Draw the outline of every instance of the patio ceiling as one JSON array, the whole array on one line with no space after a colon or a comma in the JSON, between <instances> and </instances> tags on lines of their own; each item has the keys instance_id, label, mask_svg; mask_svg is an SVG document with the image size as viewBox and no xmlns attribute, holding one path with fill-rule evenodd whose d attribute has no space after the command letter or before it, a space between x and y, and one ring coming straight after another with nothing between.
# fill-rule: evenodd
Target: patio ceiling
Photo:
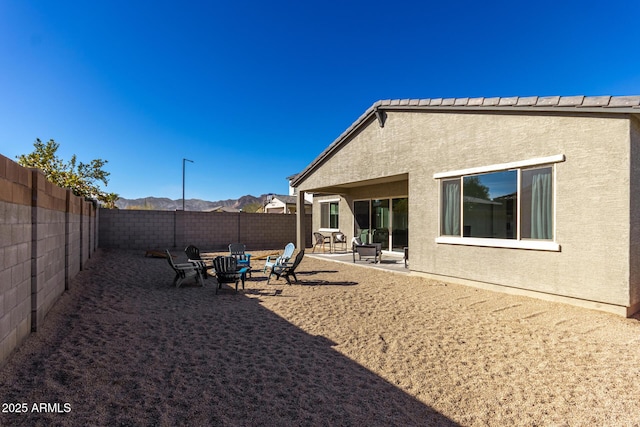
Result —
<instances>
[{"instance_id":1,"label":"patio ceiling","mask_svg":"<svg viewBox=\"0 0 640 427\"><path fill-rule=\"evenodd\" d=\"M350 189L367 186L371 186L395 182L406 181L408 180L408 173L404 173L404 174L382 177L350 182L322 187L313 188L304 190L306 193L321 194L344 194L348 193Z\"/></svg>"}]
</instances>

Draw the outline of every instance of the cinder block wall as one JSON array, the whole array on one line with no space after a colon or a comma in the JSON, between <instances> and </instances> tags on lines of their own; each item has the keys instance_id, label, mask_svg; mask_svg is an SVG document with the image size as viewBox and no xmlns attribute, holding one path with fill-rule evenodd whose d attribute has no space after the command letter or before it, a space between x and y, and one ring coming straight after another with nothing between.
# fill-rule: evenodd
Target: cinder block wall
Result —
<instances>
[{"instance_id":1,"label":"cinder block wall","mask_svg":"<svg viewBox=\"0 0 640 427\"><path fill-rule=\"evenodd\" d=\"M24 168L0 154L0 366L4 364L8 356L24 341L31 331L36 331L45 320L47 314L61 294L69 287L70 282L86 264L98 246L118 248L181 248L193 243L205 249L226 249L230 242L243 242L251 250L279 248L296 239L295 215L271 215L261 214L107 210L98 211L93 203L73 195L71 191L57 187L46 181L42 172ZM307 219L307 229L311 231L311 215ZM311 235L307 239L307 246L311 246Z\"/></svg>"},{"instance_id":2,"label":"cinder block wall","mask_svg":"<svg viewBox=\"0 0 640 427\"><path fill-rule=\"evenodd\" d=\"M0 156L0 233L0 365L13 350L24 341L31 331L31 276L32 254L32 221L31 217L32 175L30 171L19 166L4 157Z\"/></svg>"},{"instance_id":3,"label":"cinder block wall","mask_svg":"<svg viewBox=\"0 0 640 427\"><path fill-rule=\"evenodd\" d=\"M75 196L68 190L57 187L46 181L41 171L26 169L0 154L0 365L4 364L9 354L23 342L31 331L36 331L55 302L69 285L69 281L80 271L83 260L87 260L96 247L90 244L95 240L96 209L93 204ZM86 224L84 232L81 224Z\"/></svg>"},{"instance_id":4,"label":"cinder block wall","mask_svg":"<svg viewBox=\"0 0 640 427\"><path fill-rule=\"evenodd\" d=\"M66 264L68 265L67 274L65 278L65 287L68 288L70 279L76 275L81 270L81 223L82 219L81 212L81 208L82 200L77 197L70 197L72 192L68 192L67 203L67 234L68 238L66 244Z\"/></svg>"},{"instance_id":5,"label":"cinder block wall","mask_svg":"<svg viewBox=\"0 0 640 427\"><path fill-rule=\"evenodd\" d=\"M100 247L109 248L147 249L181 249L191 244L207 250L226 250L230 243L239 242L245 244L248 250L273 249L282 247L288 243L296 241L296 215L272 214L226 213L167 211L126 210L99 209L99 233ZM311 215L306 215L307 230L311 230ZM311 246L312 242L310 232L306 242L307 247Z\"/></svg>"},{"instance_id":6,"label":"cinder block wall","mask_svg":"<svg viewBox=\"0 0 640 427\"><path fill-rule=\"evenodd\" d=\"M43 174L32 171L33 204L31 213L33 232L32 240L31 269L32 282L31 293L31 308L32 312L31 329L36 331L55 301L65 291L65 274L66 204L67 190L55 186L47 181Z\"/></svg>"}]
</instances>

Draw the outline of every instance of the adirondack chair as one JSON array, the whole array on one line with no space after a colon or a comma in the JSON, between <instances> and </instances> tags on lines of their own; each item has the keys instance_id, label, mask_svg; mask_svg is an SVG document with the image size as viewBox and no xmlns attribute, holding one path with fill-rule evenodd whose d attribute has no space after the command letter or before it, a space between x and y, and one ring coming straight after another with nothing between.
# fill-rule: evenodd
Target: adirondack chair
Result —
<instances>
[{"instance_id":1,"label":"adirondack chair","mask_svg":"<svg viewBox=\"0 0 640 427\"><path fill-rule=\"evenodd\" d=\"M173 283L176 287L180 287L184 281L192 278L196 280L202 286L204 286L201 271L201 267L198 265L190 262L186 263L174 263L173 258L169 251L166 249L166 257L169 263L169 264L176 274L174 278Z\"/></svg>"},{"instance_id":2,"label":"adirondack chair","mask_svg":"<svg viewBox=\"0 0 640 427\"><path fill-rule=\"evenodd\" d=\"M208 279L208 274L207 270L213 269L213 265L207 263L211 261L211 259L205 259L201 257L199 249L193 245L190 245L185 248L185 253L188 257L189 261L200 266L202 275L204 279Z\"/></svg>"},{"instance_id":3,"label":"adirondack chair","mask_svg":"<svg viewBox=\"0 0 640 427\"><path fill-rule=\"evenodd\" d=\"M268 269L272 269L274 265L288 262L292 256L296 246L292 243L288 243L285 247L284 252L280 255L276 257L272 256L268 256L266 260L265 265L263 269L263 273L266 273Z\"/></svg>"},{"instance_id":4,"label":"adirondack chair","mask_svg":"<svg viewBox=\"0 0 640 427\"><path fill-rule=\"evenodd\" d=\"M219 256L213 259L213 266L218 284L216 288L216 295L223 283L235 283L235 291L238 292L238 284L241 280L243 290L245 286L245 279L248 268L244 267L238 268L237 262L236 258L229 256Z\"/></svg>"},{"instance_id":5,"label":"adirondack chair","mask_svg":"<svg viewBox=\"0 0 640 427\"><path fill-rule=\"evenodd\" d=\"M293 276L294 281L297 282L297 278L295 274L296 269L302 260L304 256L304 250L301 250L296 256L293 263L284 263L277 265L273 266L268 277L267 286L270 280L271 276L275 275L277 279L284 277L290 286L291 284L290 276Z\"/></svg>"},{"instance_id":6,"label":"adirondack chair","mask_svg":"<svg viewBox=\"0 0 640 427\"><path fill-rule=\"evenodd\" d=\"M229 245L229 252L232 257L236 258L238 266L243 267L248 267L248 272L250 278L251 276L251 254L245 253L246 247L244 244L238 243L234 243Z\"/></svg>"}]
</instances>

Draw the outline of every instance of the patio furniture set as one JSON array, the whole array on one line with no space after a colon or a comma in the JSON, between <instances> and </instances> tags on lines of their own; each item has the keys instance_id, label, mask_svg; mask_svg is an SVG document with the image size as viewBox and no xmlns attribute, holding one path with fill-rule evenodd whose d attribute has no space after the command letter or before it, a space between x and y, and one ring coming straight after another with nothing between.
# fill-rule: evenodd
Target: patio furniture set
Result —
<instances>
[{"instance_id":1,"label":"patio furniture set","mask_svg":"<svg viewBox=\"0 0 640 427\"><path fill-rule=\"evenodd\" d=\"M185 253L189 260L185 263L175 263L170 252L166 249L166 257L175 274L173 282L174 286L179 287L187 280L192 279L204 287L203 279L207 279L210 274L217 279L216 294L223 284L235 284L236 293L240 282L245 289L245 282L247 274L251 277L251 254L246 253L244 244L234 243L229 246L229 255L203 259L198 248L192 245L186 246ZM283 278L291 285L291 277L297 282L295 271L304 256L304 250L299 251L293 262L290 262L296 247L293 243L288 243L282 254L275 257L268 256L262 273L268 274L267 279L268 285L273 275L278 279Z\"/></svg>"},{"instance_id":2,"label":"patio furniture set","mask_svg":"<svg viewBox=\"0 0 640 427\"><path fill-rule=\"evenodd\" d=\"M354 237L352 240L352 246L353 262L372 259L375 264L381 262L382 248L382 243L375 243L367 244L363 243L359 237ZM333 232L329 235L322 234L321 232L313 232L314 240L313 253L316 248L321 248L323 252L326 252L326 246L328 243L330 253L336 253L338 245L342 245L346 253L347 249L347 239L345 234L341 232Z\"/></svg>"},{"instance_id":3,"label":"patio furniture set","mask_svg":"<svg viewBox=\"0 0 640 427\"><path fill-rule=\"evenodd\" d=\"M346 252L347 248L347 239L345 233L339 232L332 232L328 235L323 234L320 232L313 232L314 245L312 251L315 252L316 247L321 247L324 253L326 250L325 248L328 243L329 247L329 251L332 253L337 250L338 245L342 246Z\"/></svg>"}]
</instances>

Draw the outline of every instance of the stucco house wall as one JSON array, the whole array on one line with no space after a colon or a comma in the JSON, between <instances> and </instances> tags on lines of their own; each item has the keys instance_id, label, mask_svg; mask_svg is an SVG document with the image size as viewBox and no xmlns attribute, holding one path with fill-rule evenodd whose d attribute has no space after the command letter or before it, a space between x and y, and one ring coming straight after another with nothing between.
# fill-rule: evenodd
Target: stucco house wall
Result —
<instances>
[{"instance_id":1,"label":"stucco house wall","mask_svg":"<svg viewBox=\"0 0 640 427\"><path fill-rule=\"evenodd\" d=\"M629 252L629 280L630 300L631 304L640 304L640 119L636 116L632 116L630 122L630 167L629 171L630 191L630 197L629 202L630 208L629 219L630 223Z\"/></svg>"},{"instance_id":2,"label":"stucco house wall","mask_svg":"<svg viewBox=\"0 0 640 427\"><path fill-rule=\"evenodd\" d=\"M532 291L548 297L568 297L575 303L629 315L640 307L640 273L637 266L640 259L640 217L638 180L640 176L640 121L631 114L572 111L550 112L455 111L385 110L383 128L374 115L363 121L331 153L326 153L295 184L300 191L341 195L339 226L350 237L353 233L353 199L409 196L409 242L412 271L478 285L496 285L507 289ZM560 246L558 251L472 246L435 243L439 233L439 181L433 174L562 155L564 160L555 162L555 242ZM314 199L313 230L319 228L318 196Z\"/></svg>"}]
</instances>

